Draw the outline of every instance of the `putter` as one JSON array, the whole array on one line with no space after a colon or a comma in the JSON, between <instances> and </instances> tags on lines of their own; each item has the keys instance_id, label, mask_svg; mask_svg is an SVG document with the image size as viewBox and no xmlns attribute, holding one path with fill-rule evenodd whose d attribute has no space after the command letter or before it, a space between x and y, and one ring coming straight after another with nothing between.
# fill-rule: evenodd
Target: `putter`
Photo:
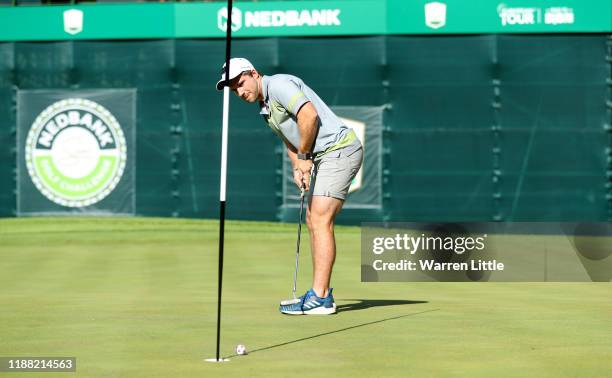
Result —
<instances>
[{"instance_id":1,"label":"putter","mask_svg":"<svg viewBox=\"0 0 612 378\"><path fill-rule=\"evenodd\" d=\"M301 229L303 212L305 195L305 184L302 184L301 192L299 220L298 229L297 243L296 250L295 267L294 274L293 287L292 291L293 299L280 301L281 306L295 304L300 302L300 299L296 297L296 290L297 276L299 264L300 238L301 240Z\"/></svg>"}]
</instances>

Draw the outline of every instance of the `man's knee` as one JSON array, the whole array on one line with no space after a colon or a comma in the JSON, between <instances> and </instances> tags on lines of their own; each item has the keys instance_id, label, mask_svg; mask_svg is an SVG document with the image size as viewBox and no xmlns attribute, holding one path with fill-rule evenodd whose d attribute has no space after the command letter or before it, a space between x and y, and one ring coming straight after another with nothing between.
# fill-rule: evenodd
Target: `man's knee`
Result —
<instances>
[{"instance_id":1,"label":"man's knee","mask_svg":"<svg viewBox=\"0 0 612 378\"><path fill-rule=\"evenodd\" d=\"M319 218L315 216L316 217L312 217L309 227L309 230L314 233L317 234L325 233L329 232L333 232L333 220L330 220L326 218Z\"/></svg>"},{"instance_id":2,"label":"man's knee","mask_svg":"<svg viewBox=\"0 0 612 378\"><path fill-rule=\"evenodd\" d=\"M312 211L308 211L306 215L306 225L310 231L320 231L326 228L333 227L333 219L329 217L329 215L322 212Z\"/></svg>"},{"instance_id":3,"label":"man's knee","mask_svg":"<svg viewBox=\"0 0 612 378\"><path fill-rule=\"evenodd\" d=\"M334 211L319 211L315 210L311 211L309 215L307 215L307 222L309 229L314 230L320 230L331 229L333 228L335 213Z\"/></svg>"}]
</instances>

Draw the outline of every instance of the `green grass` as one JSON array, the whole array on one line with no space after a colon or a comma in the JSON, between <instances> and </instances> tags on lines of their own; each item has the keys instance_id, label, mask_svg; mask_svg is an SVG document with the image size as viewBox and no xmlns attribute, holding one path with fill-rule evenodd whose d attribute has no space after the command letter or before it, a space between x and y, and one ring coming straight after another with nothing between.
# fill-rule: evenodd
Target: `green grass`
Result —
<instances>
[{"instance_id":1,"label":"green grass","mask_svg":"<svg viewBox=\"0 0 612 378\"><path fill-rule=\"evenodd\" d=\"M233 358L227 364L209 364L202 360L215 354L218 222L212 221L127 218L0 219L0 356L77 356L79 366L76 374L53 373L53 377L202 377L239 376L284 377L297 373L309 376L394 377L556 377L607 376L612 370L612 286L608 283L360 283L360 229L339 226L336 233L339 247L333 284L340 313L329 317L289 317L278 314L278 301L289 297L292 283L296 225L229 221L226 228L226 252L223 293L222 356L232 356L235 344L244 343L252 354ZM300 292L308 288L311 273L308 240L304 240L299 281ZM19 377L47 375L24 373Z\"/></svg>"}]
</instances>

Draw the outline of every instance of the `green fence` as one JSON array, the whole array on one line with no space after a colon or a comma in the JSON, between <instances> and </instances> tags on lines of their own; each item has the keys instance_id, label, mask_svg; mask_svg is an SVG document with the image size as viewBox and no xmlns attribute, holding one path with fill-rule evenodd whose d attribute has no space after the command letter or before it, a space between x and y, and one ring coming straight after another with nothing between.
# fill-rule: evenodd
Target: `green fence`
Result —
<instances>
[{"instance_id":1,"label":"green fence","mask_svg":"<svg viewBox=\"0 0 612 378\"><path fill-rule=\"evenodd\" d=\"M384 120L382 158L382 208L344 211L341 222L352 223L370 220L414 221L423 220L450 220L593 221L612 220L612 36L600 34L572 35L383 36L334 38L259 38L235 40L234 55L248 57L264 74L287 72L300 76L332 106L382 107ZM88 41L0 43L0 178L0 216L13 216L17 210L16 149L17 93L22 90L136 89L137 115L135 213L140 215L216 217L218 204L220 137L222 95L214 89L224 54L223 40L170 40L142 41ZM297 218L291 211L282 212L282 146L261 120L255 105L244 104L234 97L231 101L228 192L228 216L232 218L269 220Z\"/></svg>"}]
</instances>

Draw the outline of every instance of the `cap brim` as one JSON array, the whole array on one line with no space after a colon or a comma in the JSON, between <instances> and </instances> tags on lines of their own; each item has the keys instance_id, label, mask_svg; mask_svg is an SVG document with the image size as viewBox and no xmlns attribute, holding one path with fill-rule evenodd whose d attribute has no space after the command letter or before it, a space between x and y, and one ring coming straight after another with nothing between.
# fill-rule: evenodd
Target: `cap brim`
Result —
<instances>
[{"instance_id":1,"label":"cap brim","mask_svg":"<svg viewBox=\"0 0 612 378\"><path fill-rule=\"evenodd\" d=\"M225 78L223 75L223 78L217 82L216 88L220 91L224 88L225 84ZM242 72L240 72L234 76L229 78L229 82L231 83L231 82L242 74Z\"/></svg>"}]
</instances>

